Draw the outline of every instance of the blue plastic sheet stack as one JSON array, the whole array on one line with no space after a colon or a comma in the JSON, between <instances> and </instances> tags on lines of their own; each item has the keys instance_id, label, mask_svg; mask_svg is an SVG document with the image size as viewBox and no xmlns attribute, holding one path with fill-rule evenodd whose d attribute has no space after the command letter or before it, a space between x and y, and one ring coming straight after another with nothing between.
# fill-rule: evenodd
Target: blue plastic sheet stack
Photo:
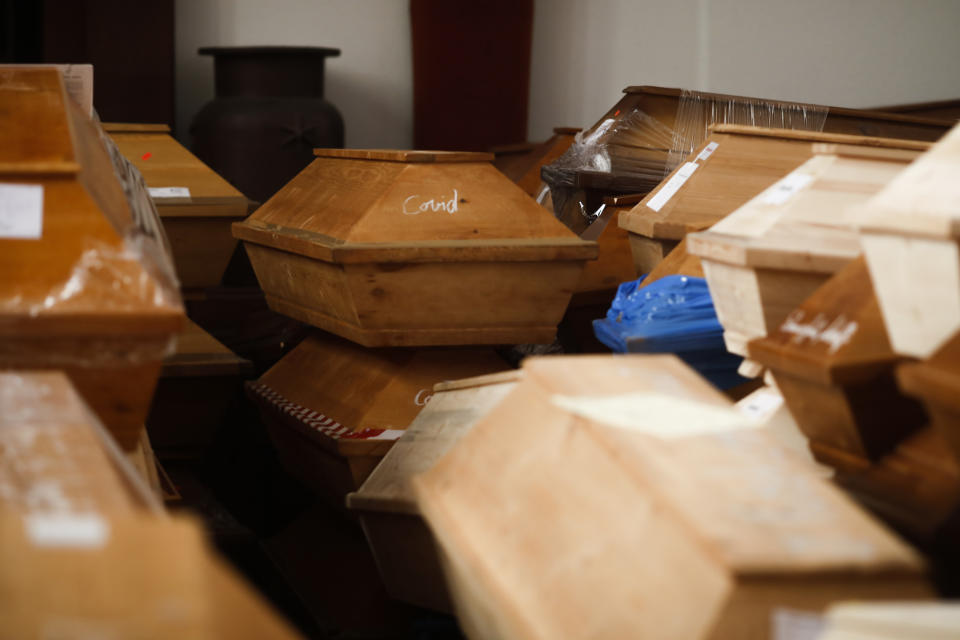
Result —
<instances>
[{"instance_id":1,"label":"blue plastic sheet stack","mask_svg":"<svg viewBox=\"0 0 960 640\"><path fill-rule=\"evenodd\" d=\"M680 275L670 275L642 287L643 278L621 284L605 318L594 321L594 332L599 340L617 353L674 353L721 390L742 384L747 380L736 373L742 358L727 352L723 340L723 328L719 322L705 279Z\"/></svg>"}]
</instances>

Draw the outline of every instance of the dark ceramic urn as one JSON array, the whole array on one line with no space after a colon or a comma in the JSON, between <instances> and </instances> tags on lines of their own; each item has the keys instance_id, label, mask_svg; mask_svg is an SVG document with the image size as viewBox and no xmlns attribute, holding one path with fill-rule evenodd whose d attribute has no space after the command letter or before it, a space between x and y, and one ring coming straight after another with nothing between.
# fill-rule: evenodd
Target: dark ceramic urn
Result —
<instances>
[{"instance_id":1,"label":"dark ceramic urn","mask_svg":"<svg viewBox=\"0 0 960 640\"><path fill-rule=\"evenodd\" d=\"M210 47L198 49L201 55L213 55L216 97L198 112L191 126L194 153L254 201L264 202L311 162L313 148L342 148L344 141L344 127L341 115L333 105L324 99L324 67L326 58L340 55L340 49L315 47Z\"/></svg>"}]
</instances>

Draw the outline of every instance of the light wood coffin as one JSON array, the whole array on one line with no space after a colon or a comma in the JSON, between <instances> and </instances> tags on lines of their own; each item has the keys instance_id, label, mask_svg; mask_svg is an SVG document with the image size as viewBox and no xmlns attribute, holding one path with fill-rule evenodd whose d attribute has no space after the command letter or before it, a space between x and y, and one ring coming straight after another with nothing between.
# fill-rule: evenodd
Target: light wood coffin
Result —
<instances>
[{"instance_id":1,"label":"light wood coffin","mask_svg":"<svg viewBox=\"0 0 960 640\"><path fill-rule=\"evenodd\" d=\"M0 638L223 638L294 637L293 633L208 548L199 526L189 518L169 518L62 373L55 372L0 373L0 543Z\"/></svg>"},{"instance_id":2,"label":"light wood coffin","mask_svg":"<svg viewBox=\"0 0 960 640\"><path fill-rule=\"evenodd\" d=\"M146 423L152 444L156 449L177 450L183 453L197 452L213 444L216 429L221 426L231 403L242 397L243 380L253 375L253 364L237 355L189 319L178 337L176 351L164 360L152 405Z\"/></svg>"},{"instance_id":3,"label":"light wood coffin","mask_svg":"<svg viewBox=\"0 0 960 640\"><path fill-rule=\"evenodd\" d=\"M903 148L903 143L897 140L786 129L774 129L724 124L710 126L710 134L702 145L636 206L619 217L619 225L628 231L638 274L648 274L687 233L705 230L745 204L751 199L787 175L813 156L812 143L856 144L881 148Z\"/></svg>"},{"instance_id":4,"label":"light wood coffin","mask_svg":"<svg viewBox=\"0 0 960 640\"><path fill-rule=\"evenodd\" d=\"M184 317L155 211L136 207L124 189L136 190L136 183L121 184L98 130L66 96L59 73L53 69L0 69L0 239L0 368L62 368L124 449L134 447L146 416L162 360Z\"/></svg>"},{"instance_id":5,"label":"light wood coffin","mask_svg":"<svg viewBox=\"0 0 960 640\"><path fill-rule=\"evenodd\" d=\"M420 606L443 611L452 611L452 605L443 575L435 542L419 511L410 481L414 475L428 470L481 418L502 400L514 387L521 374L517 370L437 384L427 404L359 489L347 496L347 507L357 514L373 553L382 579L391 597Z\"/></svg>"},{"instance_id":6,"label":"light wood coffin","mask_svg":"<svg viewBox=\"0 0 960 640\"><path fill-rule=\"evenodd\" d=\"M613 193L629 193L650 190L671 170L677 167L706 139L711 124L738 124L876 137L934 141L943 136L951 126L950 122L875 111L822 106L766 99L652 86L631 86L624 89L624 96L581 136L587 140L604 127L615 131L603 141L609 169L601 172L594 167L584 167L573 171L572 182L576 187Z\"/></svg>"},{"instance_id":7,"label":"light wood coffin","mask_svg":"<svg viewBox=\"0 0 960 640\"><path fill-rule=\"evenodd\" d=\"M345 494L357 490L425 405L435 384L443 381L488 374L509 369L509 365L491 349L439 348L432 349L364 348L333 335L317 331L309 336L254 383L247 383L247 394L256 403L284 465L311 488L337 506L343 507Z\"/></svg>"},{"instance_id":8,"label":"light wood coffin","mask_svg":"<svg viewBox=\"0 0 960 640\"><path fill-rule=\"evenodd\" d=\"M244 241L270 308L367 346L551 343L586 260L596 258L596 244L581 240L489 164L489 153L317 150L317 159L243 223L234 224L234 234Z\"/></svg>"},{"instance_id":9,"label":"light wood coffin","mask_svg":"<svg viewBox=\"0 0 960 640\"><path fill-rule=\"evenodd\" d=\"M849 206L864 202L887 183L927 144L903 140L901 149L854 145L816 144L814 157L706 231L688 235L688 250L701 259L728 350L746 357L746 342L765 335L780 325L787 315L837 271L862 252L856 229L857 220Z\"/></svg>"},{"instance_id":10,"label":"light wood coffin","mask_svg":"<svg viewBox=\"0 0 960 640\"><path fill-rule=\"evenodd\" d=\"M862 207L862 242L893 348L900 354L926 359L960 328L960 181L956 178L960 163L960 125L947 136L914 162Z\"/></svg>"},{"instance_id":11,"label":"light wood coffin","mask_svg":"<svg viewBox=\"0 0 960 640\"><path fill-rule=\"evenodd\" d=\"M874 460L888 452L907 435L925 425L926 415L916 401L899 392L894 375L895 367L903 361L890 347L864 258L860 256L841 270L787 316L783 323L763 338L750 342L748 348L751 359L769 368L799 426L810 440L860 458Z\"/></svg>"},{"instance_id":12,"label":"light wood coffin","mask_svg":"<svg viewBox=\"0 0 960 640\"><path fill-rule=\"evenodd\" d=\"M429 471L413 479L420 507L438 541L461 625L470 638L769 638L771 613L776 606L816 612L839 598L880 599L928 596L920 557L733 408L728 400L673 356L587 356L527 359L521 383Z\"/></svg>"},{"instance_id":13,"label":"light wood coffin","mask_svg":"<svg viewBox=\"0 0 960 640\"><path fill-rule=\"evenodd\" d=\"M939 640L951 640L960 636L960 604L955 601L945 602L928 602L904 601L903 602L875 603L845 602L832 605L825 614L823 634L816 636L818 640Z\"/></svg>"},{"instance_id":14,"label":"light wood coffin","mask_svg":"<svg viewBox=\"0 0 960 640\"><path fill-rule=\"evenodd\" d=\"M185 288L211 287L219 284L237 244L231 232L231 224L247 217L249 204L246 197L174 139L167 125L107 123L103 126L121 152L143 175L155 203L169 241L181 286Z\"/></svg>"}]
</instances>

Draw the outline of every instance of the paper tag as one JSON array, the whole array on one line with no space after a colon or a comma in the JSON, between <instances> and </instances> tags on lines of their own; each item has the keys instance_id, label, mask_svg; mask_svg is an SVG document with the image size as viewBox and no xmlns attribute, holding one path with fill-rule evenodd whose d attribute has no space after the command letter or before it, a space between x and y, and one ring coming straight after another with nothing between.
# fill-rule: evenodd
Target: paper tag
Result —
<instances>
[{"instance_id":1,"label":"paper tag","mask_svg":"<svg viewBox=\"0 0 960 640\"><path fill-rule=\"evenodd\" d=\"M614 427L636 431L663 438L677 438L748 429L758 427L742 415L730 408L654 392L635 392L613 396L568 396L556 395L551 398L552 404L576 415Z\"/></svg>"},{"instance_id":2,"label":"paper tag","mask_svg":"<svg viewBox=\"0 0 960 640\"><path fill-rule=\"evenodd\" d=\"M157 187L155 188L148 188L149 195L155 199L178 198L184 198L188 199L191 198L189 188L183 187Z\"/></svg>"},{"instance_id":3,"label":"paper tag","mask_svg":"<svg viewBox=\"0 0 960 640\"><path fill-rule=\"evenodd\" d=\"M0 238L33 239L39 239L42 235L43 209L43 185L9 184L0 184Z\"/></svg>"},{"instance_id":4,"label":"paper tag","mask_svg":"<svg viewBox=\"0 0 960 640\"><path fill-rule=\"evenodd\" d=\"M397 440L406 432L403 430L386 429L381 433L377 435L366 439L368 440Z\"/></svg>"},{"instance_id":5,"label":"paper tag","mask_svg":"<svg viewBox=\"0 0 960 640\"><path fill-rule=\"evenodd\" d=\"M756 419L761 420L765 419L779 408L783 403L783 397L777 392L763 389L755 392L744 398L736 404L736 408L744 414L752 419Z\"/></svg>"},{"instance_id":6,"label":"paper tag","mask_svg":"<svg viewBox=\"0 0 960 640\"><path fill-rule=\"evenodd\" d=\"M704 161L710 157L714 151L718 148L719 144L716 142L711 142L702 150L695 160L698 161Z\"/></svg>"},{"instance_id":7,"label":"paper tag","mask_svg":"<svg viewBox=\"0 0 960 640\"><path fill-rule=\"evenodd\" d=\"M97 514L50 513L48 514L32 514L25 517L24 525L28 537L35 546L44 547L99 548L105 545L109 537L110 530L108 522Z\"/></svg>"},{"instance_id":8,"label":"paper tag","mask_svg":"<svg viewBox=\"0 0 960 640\"><path fill-rule=\"evenodd\" d=\"M788 175L779 181L762 194L760 202L764 204L775 205L782 205L792 198L795 194L810 184L813 180L814 176L804 173L799 173L795 172Z\"/></svg>"},{"instance_id":9,"label":"paper tag","mask_svg":"<svg viewBox=\"0 0 960 640\"><path fill-rule=\"evenodd\" d=\"M771 640L816 640L820 638L826 627L823 617L814 613L781 608L775 608L771 615Z\"/></svg>"},{"instance_id":10,"label":"paper tag","mask_svg":"<svg viewBox=\"0 0 960 640\"><path fill-rule=\"evenodd\" d=\"M699 166L694 162L686 162L663 186L654 197L649 200L646 206L655 211L659 211L683 185Z\"/></svg>"}]
</instances>

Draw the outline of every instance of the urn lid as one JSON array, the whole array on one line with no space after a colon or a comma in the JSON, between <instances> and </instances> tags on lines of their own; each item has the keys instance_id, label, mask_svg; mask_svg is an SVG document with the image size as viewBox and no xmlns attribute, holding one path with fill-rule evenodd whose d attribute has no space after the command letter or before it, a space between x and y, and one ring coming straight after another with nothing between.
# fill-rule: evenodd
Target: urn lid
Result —
<instances>
[{"instance_id":1,"label":"urn lid","mask_svg":"<svg viewBox=\"0 0 960 640\"><path fill-rule=\"evenodd\" d=\"M315 160L245 221L233 226L237 238L330 262L345 262L504 261L581 260L596 257L596 243L582 240L490 164L491 154L427 151L349 150L318 150Z\"/></svg>"},{"instance_id":2,"label":"urn lid","mask_svg":"<svg viewBox=\"0 0 960 640\"><path fill-rule=\"evenodd\" d=\"M126 334L172 333L179 328L183 314L162 230L135 171L128 171L130 165L115 165L101 132L66 95L59 72L53 69L0 69L0 132L7 143L0 145L0 203L0 325L0 335L27 336Z\"/></svg>"}]
</instances>

